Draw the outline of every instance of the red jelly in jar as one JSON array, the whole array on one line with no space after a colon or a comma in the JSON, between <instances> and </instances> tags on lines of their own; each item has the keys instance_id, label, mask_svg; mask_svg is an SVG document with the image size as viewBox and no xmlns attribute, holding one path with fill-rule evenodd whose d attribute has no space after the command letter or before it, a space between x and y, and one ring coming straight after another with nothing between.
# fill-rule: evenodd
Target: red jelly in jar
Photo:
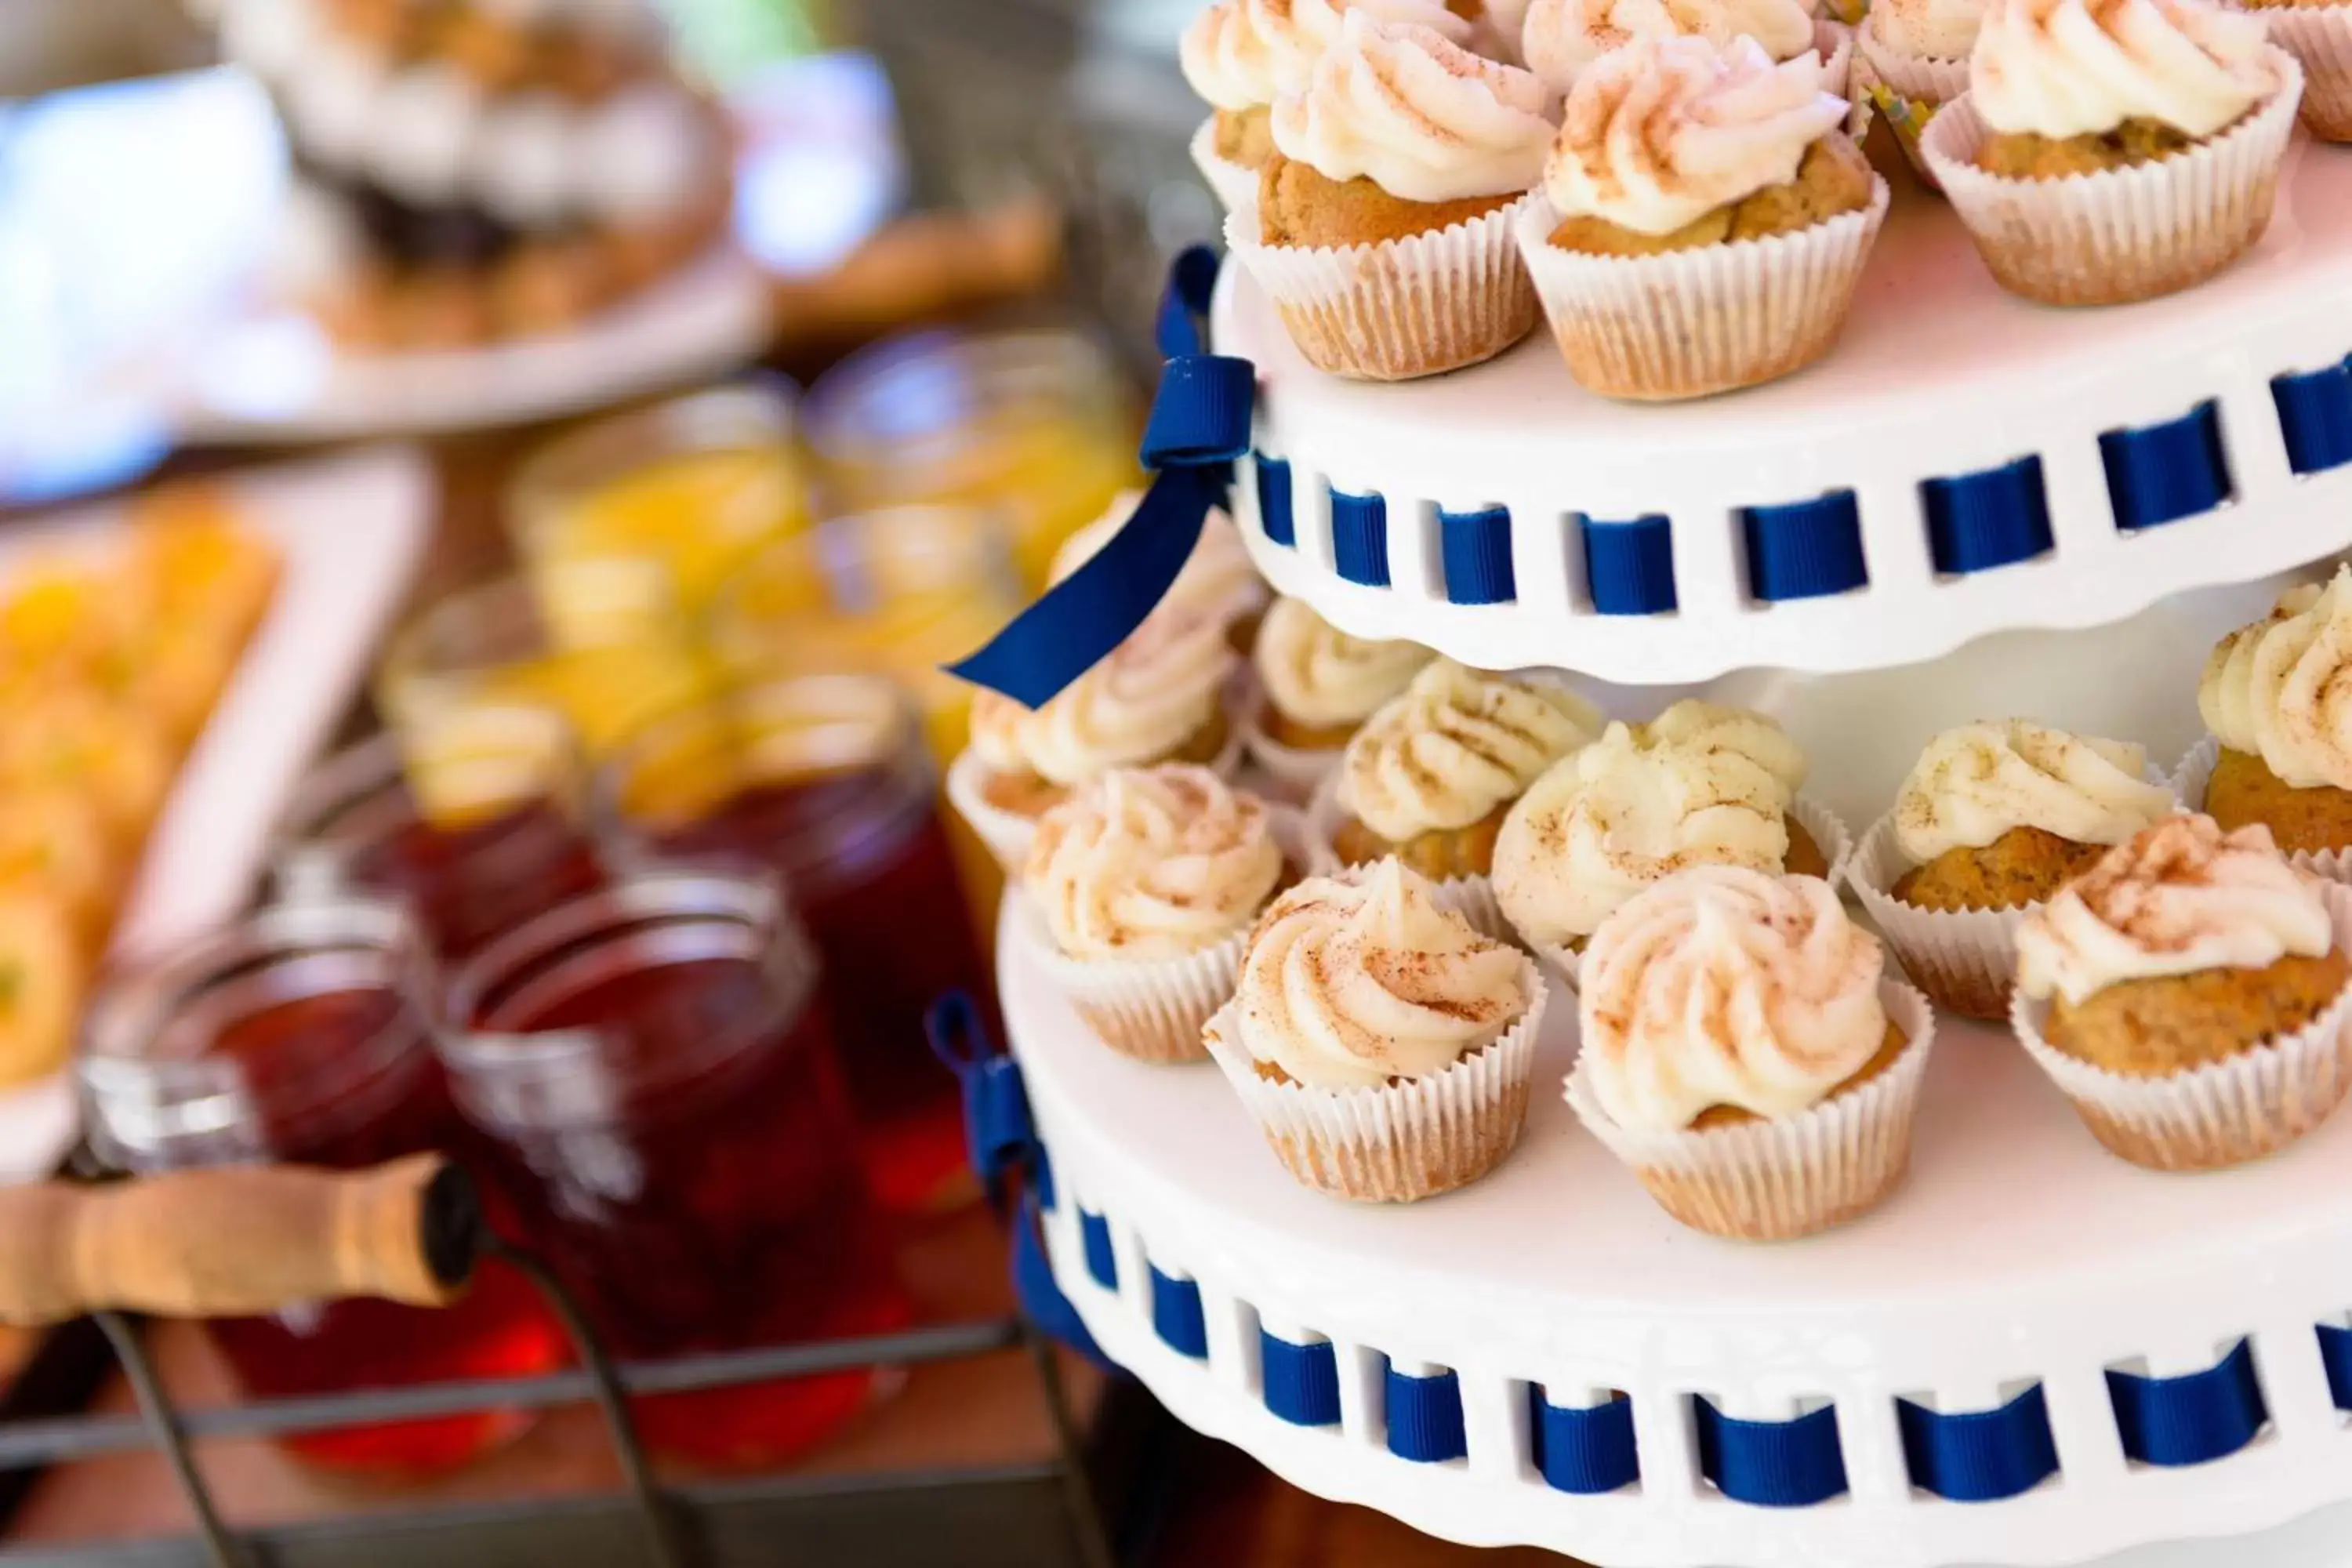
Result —
<instances>
[{"instance_id":1,"label":"red jelly in jar","mask_svg":"<svg viewBox=\"0 0 2352 1568\"><path fill-rule=\"evenodd\" d=\"M524 1211L522 1234L551 1260L620 1358L647 1360L886 1331L910 1318L858 1161L846 1098L815 996L815 957L770 884L714 874L678 871L633 876L545 915L476 956L454 980L441 1046L461 1105ZM860 1370L637 1401L647 1443L675 1457L724 1468L771 1465L806 1450L857 1412L872 1394L876 1373Z\"/></svg>"},{"instance_id":2,"label":"red jelly in jar","mask_svg":"<svg viewBox=\"0 0 2352 1568\"><path fill-rule=\"evenodd\" d=\"M446 961L457 963L531 917L601 883L602 875L592 843L567 805L570 745L558 717L537 709L478 711L475 749L462 758L437 757L413 774L396 737L385 733L337 754L305 781L284 826L275 868L279 893L297 900L352 890L397 900L410 909Z\"/></svg>"},{"instance_id":3,"label":"red jelly in jar","mask_svg":"<svg viewBox=\"0 0 2352 1568\"><path fill-rule=\"evenodd\" d=\"M928 1052L923 1015L939 994L958 988L985 998L990 976L970 928L919 714L902 689L882 676L843 674L789 678L740 687L643 729L615 751L596 773L591 814L611 859L625 868L688 861L778 873L821 952L825 1005L860 1123L870 1179L885 1205L903 1211L932 1203L963 1169L960 1110L953 1079Z\"/></svg>"},{"instance_id":4,"label":"red jelly in jar","mask_svg":"<svg viewBox=\"0 0 2352 1568\"><path fill-rule=\"evenodd\" d=\"M354 900L276 908L114 979L92 1000L79 1070L92 1146L112 1166L138 1173L257 1160L353 1170L451 1145L465 1135L434 1049L426 1002L436 981L412 924L390 904ZM544 1373L563 1363L569 1349L531 1287L509 1270L487 1267L457 1304L434 1310L363 1299L298 1305L268 1318L214 1320L207 1327L250 1396L273 1397ZM521 1411L493 1411L311 1433L285 1440L303 1458L343 1468L413 1473L451 1468L518 1434L530 1419Z\"/></svg>"}]
</instances>

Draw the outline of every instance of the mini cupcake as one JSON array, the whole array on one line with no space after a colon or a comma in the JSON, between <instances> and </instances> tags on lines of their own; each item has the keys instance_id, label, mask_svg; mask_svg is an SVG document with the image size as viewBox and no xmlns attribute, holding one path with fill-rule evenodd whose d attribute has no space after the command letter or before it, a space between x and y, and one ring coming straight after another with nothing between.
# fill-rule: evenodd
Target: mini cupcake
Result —
<instances>
[{"instance_id":1,"label":"mini cupcake","mask_svg":"<svg viewBox=\"0 0 2352 1568\"><path fill-rule=\"evenodd\" d=\"M2352 708L2346 703L2346 661L2352 657L2352 568L2339 568L2328 584L2294 588L2282 596L2271 616L2232 633L2214 647L2199 682L2198 707L2211 734L2184 762L2175 784L2184 803L2210 814L2225 831L2258 823L2268 827L2277 845L2308 868L2341 879L2352 867Z\"/></svg>"},{"instance_id":2,"label":"mini cupcake","mask_svg":"<svg viewBox=\"0 0 2352 1568\"><path fill-rule=\"evenodd\" d=\"M1225 226L1229 246L1272 301L1299 352L1320 370L1352 377L1391 381L1436 374L1485 361L1524 338L1537 321L1536 301L1512 241L1512 221L1539 174L1552 130L1548 89L1531 73L1474 55L1425 26L1385 25L1352 11L1303 91L1281 97L1271 116L1275 154L1264 165L1255 205L1234 210Z\"/></svg>"},{"instance_id":3,"label":"mini cupcake","mask_svg":"<svg viewBox=\"0 0 2352 1568\"><path fill-rule=\"evenodd\" d=\"M2012 1016L2020 1037L2102 1143L2124 1160L2159 1170L2203 1170L2243 1163L2279 1150L2325 1120L2352 1087L2351 892L2291 867L2260 825L2225 833L2210 816L2176 816L2142 830L2063 889L2018 931L2018 994Z\"/></svg>"},{"instance_id":4,"label":"mini cupcake","mask_svg":"<svg viewBox=\"0 0 2352 1568\"><path fill-rule=\"evenodd\" d=\"M1586 941L1604 920L1635 894L1693 865L1719 864L1828 879L1850 848L1846 829L1832 814L1795 795L1807 772L1801 752L1765 716L1693 700L1675 704L1647 727L1612 723L1601 740L1551 766L1507 812L1496 844L1493 879L1499 908L1519 935L1573 981Z\"/></svg>"},{"instance_id":5,"label":"mini cupcake","mask_svg":"<svg viewBox=\"0 0 2352 1568\"><path fill-rule=\"evenodd\" d=\"M1306 90L1314 62L1339 37L1343 13L1359 8L1379 20L1423 26L1461 44L1472 40L1474 26L1439 0L1220 0L1200 15L1180 38L1180 66L1189 84L1214 110L1192 139L1191 151L1197 165L1228 211L1245 206L1255 200L1259 173L1274 154L1269 112L1278 95Z\"/></svg>"},{"instance_id":6,"label":"mini cupcake","mask_svg":"<svg viewBox=\"0 0 2352 1568\"><path fill-rule=\"evenodd\" d=\"M1598 58L1638 37L1696 37L1724 50L1738 37L1750 37L1773 61L1787 61L1811 51L1823 61L1822 89L1844 96L1853 46L1851 31L1837 22L1818 20L1803 0L1532 0L1522 26L1521 51L1526 66L1563 96Z\"/></svg>"},{"instance_id":7,"label":"mini cupcake","mask_svg":"<svg viewBox=\"0 0 2352 1568\"><path fill-rule=\"evenodd\" d=\"M1402 692L1414 676L1436 656L1411 641L1369 641L1337 631L1302 601L1282 597L1265 615L1253 650L1261 700L1244 733L1249 754L1293 799L1305 800L1333 769L1349 740L1375 710Z\"/></svg>"},{"instance_id":8,"label":"mini cupcake","mask_svg":"<svg viewBox=\"0 0 2352 1568\"><path fill-rule=\"evenodd\" d=\"M2340 0L2237 0L2242 8L2258 12L2267 25L2269 41L2295 56L2305 72L2305 89L2299 113L2304 123L2318 139L2336 142L2352 142L2352 6Z\"/></svg>"},{"instance_id":9,"label":"mini cupcake","mask_svg":"<svg viewBox=\"0 0 2352 1568\"><path fill-rule=\"evenodd\" d=\"M1517 1142L1547 993L1537 966L1517 950L1483 935L1442 903L1428 882L1392 858L1358 872L1309 879L1276 899L1249 937L1234 999L1209 1022L1204 1042L1285 1167L1302 1184L1335 1197L1406 1203L1461 1187L1493 1170Z\"/></svg>"},{"instance_id":10,"label":"mini cupcake","mask_svg":"<svg viewBox=\"0 0 2352 1568\"><path fill-rule=\"evenodd\" d=\"M2179 808L2170 788L2149 781L2143 750L2131 743L2080 737L2021 720L1964 725L1932 739L1901 788L1892 812L1866 833L1849 867L1848 880L1909 973L1937 1005L1979 1018L2003 1018L2013 982L2016 931L2026 915L2112 846Z\"/></svg>"},{"instance_id":11,"label":"mini cupcake","mask_svg":"<svg viewBox=\"0 0 2352 1568\"><path fill-rule=\"evenodd\" d=\"M1213 509L1205 517L1198 541L1161 602L1195 605L1223 621L1237 651L1246 653L1254 642L1257 626L1271 595L1250 558L1234 524L1223 510ZM1100 518L1072 533L1055 552L1048 568L1049 584L1059 584L1089 560L1123 528L1143 499L1142 489L1122 491Z\"/></svg>"},{"instance_id":12,"label":"mini cupcake","mask_svg":"<svg viewBox=\"0 0 2352 1568\"><path fill-rule=\"evenodd\" d=\"M1996 279L2011 291L2053 305L2097 305L2148 299L2185 289L2216 274L2258 241L2270 219L2275 186L2303 89L2295 58L2267 44L2261 17L2194 0L1999 0L1988 12L1970 58L1969 90L1936 117L1921 138L1921 151Z\"/></svg>"},{"instance_id":13,"label":"mini cupcake","mask_svg":"<svg viewBox=\"0 0 2352 1568\"><path fill-rule=\"evenodd\" d=\"M1223 707L1229 679L1239 664L1222 616L1196 603L1162 604L1127 640L1045 705L1033 710L999 693L982 689L972 699L970 743L950 767L946 782L950 800L1009 871L1024 866L1038 819L1075 787L1110 769L1173 762L1202 763L1228 776L1239 760L1241 741Z\"/></svg>"},{"instance_id":14,"label":"mini cupcake","mask_svg":"<svg viewBox=\"0 0 2352 1568\"><path fill-rule=\"evenodd\" d=\"M1881 943L1848 919L1829 882L1726 865L1686 869L1631 898L1595 931L1584 961L1580 1005L1582 1047L1566 1094L1577 1115L1680 1223L1719 1237L1762 1240L1799 1237L1846 1222L1880 1203L1902 1175L1933 1031L1932 1013L1917 992L1885 978Z\"/></svg>"},{"instance_id":15,"label":"mini cupcake","mask_svg":"<svg viewBox=\"0 0 2352 1568\"><path fill-rule=\"evenodd\" d=\"M1318 792L1310 814L1310 829L1342 866L1371 863L1392 855L1442 886L1481 930L1503 931L1490 880L1496 839L1510 805L1553 763L1594 740L1603 722L1597 710L1561 688L1519 678L1476 671L1439 658L1416 675L1405 692L1377 710L1348 744L1337 771Z\"/></svg>"},{"instance_id":16,"label":"mini cupcake","mask_svg":"<svg viewBox=\"0 0 2352 1568\"><path fill-rule=\"evenodd\" d=\"M1114 1051L1148 1063L1206 1059L1200 1032L1211 1016L1232 996L1247 931L1277 889L1305 874L1307 850L1296 820L1198 765L1169 763L1148 769L1112 769L1084 784L1042 817L1023 873L1033 950L1076 1009Z\"/></svg>"},{"instance_id":17,"label":"mini cupcake","mask_svg":"<svg viewBox=\"0 0 2352 1568\"><path fill-rule=\"evenodd\" d=\"M1912 167L1932 186L1936 181L1919 150L1920 136L1939 108L1967 91L1969 59L1990 0L1878 0L1857 28L1853 95L1885 117Z\"/></svg>"},{"instance_id":18,"label":"mini cupcake","mask_svg":"<svg viewBox=\"0 0 2352 1568\"><path fill-rule=\"evenodd\" d=\"M1559 345L1575 379L1598 394L1636 400L1680 400L1751 385L1792 373L1825 354L1834 342L1888 203L1887 187L1843 130L1848 104L1825 88L1822 63L1810 53L1776 65L1754 41L1738 37L1723 51L1697 37L1638 38L1582 71L1567 101L1563 124L1544 172L1542 195L1518 219L1518 242Z\"/></svg>"}]
</instances>

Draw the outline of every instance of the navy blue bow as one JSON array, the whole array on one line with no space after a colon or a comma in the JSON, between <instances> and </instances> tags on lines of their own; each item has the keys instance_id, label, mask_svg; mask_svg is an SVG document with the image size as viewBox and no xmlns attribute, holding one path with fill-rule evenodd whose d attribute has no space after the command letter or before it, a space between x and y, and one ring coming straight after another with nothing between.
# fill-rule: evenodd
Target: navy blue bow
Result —
<instances>
[{"instance_id":1,"label":"navy blue bow","mask_svg":"<svg viewBox=\"0 0 2352 1568\"><path fill-rule=\"evenodd\" d=\"M1117 534L1066 579L1050 588L985 647L948 669L1034 708L1043 705L1125 641L1168 593L1199 539L1207 512L1223 500L1232 461L1249 448L1255 373L1249 361L1208 353L1202 326L1220 265L1213 251L1196 246L1176 258L1158 315L1155 332L1166 363L1143 437L1141 458L1156 477L1140 504Z\"/></svg>"}]
</instances>

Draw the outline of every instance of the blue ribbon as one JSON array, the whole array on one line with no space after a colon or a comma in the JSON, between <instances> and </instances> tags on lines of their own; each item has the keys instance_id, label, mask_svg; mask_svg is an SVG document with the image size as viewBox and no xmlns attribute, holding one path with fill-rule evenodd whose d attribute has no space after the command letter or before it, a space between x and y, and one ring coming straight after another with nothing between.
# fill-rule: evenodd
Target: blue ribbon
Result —
<instances>
[{"instance_id":1,"label":"blue ribbon","mask_svg":"<svg viewBox=\"0 0 2352 1568\"><path fill-rule=\"evenodd\" d=\"M1248 451L1255 390L1255 369L1247 360L1209 353L1202 326L1220 264L1213 252L1196 246L1176 258L1158 314L1156 336L1166 363L1143 438L1141 458L1157 475L1139 507L1117 534L1067 578L1050 588L983 647L948 669L1034 709L1042 706L1112 651L1139 627L1172 585L1197 542L1208 511L1223 500L1233 460Z\"/></svg>"}]
</instances>

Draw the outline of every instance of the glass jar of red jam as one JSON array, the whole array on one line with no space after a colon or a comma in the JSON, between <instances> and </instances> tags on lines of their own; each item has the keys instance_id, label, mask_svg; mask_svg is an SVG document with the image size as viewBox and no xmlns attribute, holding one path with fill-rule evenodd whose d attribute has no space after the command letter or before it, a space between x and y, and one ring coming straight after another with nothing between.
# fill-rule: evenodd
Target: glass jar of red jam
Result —
<instances>
[{"instance_id":1,"label":"glass jar of red jam","mask_svg":"<svg viewBox=\"0 0 2352 1568\"><path fill-rule=\"evenodd\" d=\"M356 891L399 901L411 910L444 960L455 963L535 915L598 885L603 878L591 840L577 819L569 742L560 718L543 709L477 709L470 717L470 750L410 760L395 735L383 734L335 755L306 779L282 825L274 863L277 890L290 900Z\"/></svg>"},{"instance_id":2,"label":"glass jar of red jam","mask_svg":"<svg viewBox=\"0 0 2352 1568\"><path fill-rule=\"evenodd\" d=\"M609 860L623 869L687 862L777 874L821 952L824 1001L861 1130L869 1178L884 1205L899 1211L928 1205L953 1188L963 1166L956 1084L927 1050L922 1016L933 1000L950 989L986 995L989 972L967 921L920 717L908 693L879 674L786 677L737 687L643 729L607 757L592 782L590 816Z\"/></svg>"},{"instance_id":3,"label":"glass jar of red jam","mask_svg":"<svg viewBox=\"0 0 2352 1568\"><path fill-rule=\"evenodd\" d=\"M486 1158L523 1208L523 1230L581 1298L593 1323L622 1358L646 1360L885 1331L910 1316L856 1154L850 1112L817 995L817 959L772 883L696 870L633 875L541 916L468 961L451 982L439 1040L462 1111L489 1143ZM646 1441L672 1457L721 1468L772 1465L809 1448L859 1411L877 1386L872 1368L640 1400L636 1405Z\"/></svg>"},{"instance_id":4,"label":"glass jar of red jam","mask_svg":"<svg viewBox=\"0 0 2352 1568\"><path fill-rule=\"evenodd\" d=\"M141 1173L230 1163L275 1162L352 1170L450 1145L465 1135L433 1044L429 1015L435 972L409 920L391 904L352 900L270 908L234 927L116 975L91 1001L78 1069L92 1147L112 1167ZM561 1365L568 1352L558 1327L521 1277L494 1266L454 1306L436 1310L365 1299L300 1304L267 1318L215 1320L208 1328L249 1395L275 1398L450 1380L537 1374ZM520 1411L494 1411L313 1433L287 1439L292 1452L321 1464L356 1470L414 1473L451 1468L518 1434L530 1419Z\"/></svg>"}]
</instances>

